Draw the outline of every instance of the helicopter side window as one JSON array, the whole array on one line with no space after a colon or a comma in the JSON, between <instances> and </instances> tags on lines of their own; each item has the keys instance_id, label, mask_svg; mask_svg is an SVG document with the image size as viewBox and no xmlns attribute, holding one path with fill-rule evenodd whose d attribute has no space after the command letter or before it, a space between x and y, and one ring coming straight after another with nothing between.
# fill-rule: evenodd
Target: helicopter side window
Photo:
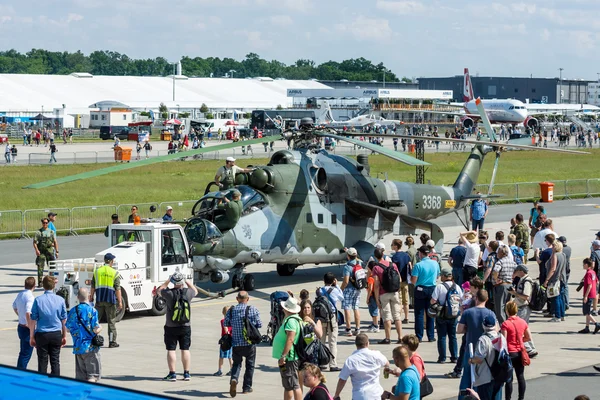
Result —
<instances>
[{"instance_id":1,"label":"helicopter side window","mask_svg":"<svg viewBox=\"0 0 600 400\"><path fill-rule=\"evenodd\" d=\"M323 215L324 214L318 214L317 217L318 223L321 224L322 224L324 220Z\"/></svg>"},{"instance_id":2,"label":"helicopter side window","mask_svg":"<svg viewBox=\"0 0 600 400\"><path fill-rule=\"evenodd\" d=\"M331 224L337 224L337 215L335 214L331 214Z\"/></svg>"},{"instance_id":3,"label":"helicopter side window","mask_svg":"<svg viewBox=\"0 0 600 400\"><path fill-rule=\"evenodd\" d=\"M179 230L174 229L172 230L163 230L161 237L161 249L162 265L166 265L181 264L186 262L187 255L183 239Z\"/></svg>"},{"instance_id":4,"label":"helicopter side window","mask_svg":"<svg viewBox=\"0 0 600 400\"><path fill-rule=\"evenodd\" d=\"M313 222L312 215L311 213L307 213L306 216L306 221L307 223L311 223Z\"/></svg>"}]
</instances>

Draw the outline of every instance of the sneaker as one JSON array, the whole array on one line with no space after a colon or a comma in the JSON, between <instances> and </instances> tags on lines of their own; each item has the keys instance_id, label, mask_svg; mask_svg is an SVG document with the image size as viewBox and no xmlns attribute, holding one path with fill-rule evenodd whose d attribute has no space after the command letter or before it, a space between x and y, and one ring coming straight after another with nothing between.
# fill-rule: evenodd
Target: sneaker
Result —
<instances>
[{"instance_id":1,"label":"sneaker","mask_svg":"<svg viewBox=\"0 0 600 400\"><path fill-rule=\"evenodd\" d=\"M352 330L350 328L346 328L345 330L346 336L347 336L351 337L352 335Z\"/></svg>"},{"instance_id":2,"label":"sneaker","mask_svg":"<svg viewBox=\"0 0 600 400\"><path fill-rule=\"evenodd\" d=\"M170 373L162 379L164 380L162 381L170 381L175 382L177 379L177 377L175 373Z\"/></svg>"},{"instance_id":3,"label":"sneaker","mask_svg":"<svg viewBox=\"0 0 600 400\"><path fill-rule=\"evenodd\" d=\"M553 318L554 316L554 314L550 313L547 313L543 314L543 317L548 318Z\"/></svg>"},{"instance_id":4,"label":"sneaker","mask_svg":"<svg viewBox=\"0 0 600 400\"><path fill-rule=\"evenodd\" d=\"M333 366L335 367L330 367L329 370L331 372L340 372L341 370L341 368L337 367Z\"/></svg>"},{"instance_id":5,"label":"sneaker","mask_svg":"<svg viewBox=\"0 0 600 400\"><path fill-rule=\"evenodd\" d=\"M457 360L457 358L452 358L451 356L450 361L451 363L456 364Z\"/></svg>"},{"instance_id":6,"label":"sneaker","mask_svg":"<svg viewBox=\"0 0 600 400\"><path fill-rule=\"evenodd\" d=\"M229 393L232 398L237 396L237 384L238 383L236 379L232 379L230 383L230 388Z\"/></svg>"},{"instance_id":7,"label":"sneaker","mask_svg":"<svg viewBox=\"0 0 600 400\"><path fill-rule=\"evenodd\" d=\"M219 370L213 374L213 376L217 376L218 377L223 375L222 371L220 370Z\"/></svg>"},{"instance_id":8,"label":"sneaker","mask_svg":"<svg viewBox=\"0 0 600 400\"><path fill-rule=\"evenodd\" d=\"M585 328L579 331L578 332L578 333L583 334L587 334L591 332L588 326L585 327ZM597 327L598 329L598 326Z\"/></svg>"},{"instance_id":9,"label":"sneaker","mask_svg":"<svg viewBox=\"0 0 600 400\"><path fill-rule=\"evenodd\" d=\"M561 317L561 321L564 322L565 321L565 317Z\"/></svg>"},{"instance_id":10,"label":"sneaker","mask_svg":"<svg viewBox=\"0 0 600 400\"><path fill-rule=\"evenodd\" d=\"M361 330L359 329L354 329L353 334L353 336L356 336L360 334L361 332Z\"/></svg>"},{"instance_id":11,"label":"sneaker","mask_svg":"<svg viewBox=\"0 0 600 400\"><path fill-rule=\"evenodd\" d=\"M375 333L379 331L379 328L376 326L372 324L368 327L368 332L373 333Z\"/></svg>"},{"instance_id":12,"label":"sneaker","mask_svg":"<svg viewBox=\"0 0 600 400\"><path fill-rule=\"evenodd\" d=\"M454 371L444 374L445 377L451 379L459 379L461 378L461 374Z\"/></svg>"},{"instance_id":13,"label":"sneaker","mask_svg":"<svg viewBox=\"0 0 600 400\"><path fill-rule=\"evenodd\" d=\"M595 334L600 331L600 324L598 323L596 323L593 334Z\"/></svg>"},{"instance_id":14,"label":"sneaker","mask_svg":"<svg viewBox=\"0 0 600 400\"><path fill-rule=\"evenodd\" d=\"M231 370L227 372L226 376L231 376L232 372Z\"/></svg>"},{"instance_id":15,"label":"sneaker","mask_svg":"<svg viewBox=\"0 0 600 400\"><path fill-rule=\"evenodd\" d=\"M427 341L431 342L436 342L437 339L436 338L432 338Z\"/></svg>"},{"instance_id":16,"label":"sneaker","mask_svg":"<svg viewBox=\"0 0 600 400\"><path fill-rule=\"evenodd\" d=\"M403 325L404 324L408 324L409 322L408 318L404 318L406 319L402 320Z\"/></svg>"},{"instance_id":17,"label":"sneaker","mask_svg":"<svg viewBox=\"0 0 600 400\"><path fill-rule=\"evenodd\" d=\"M591 312L591 315L594 316L598 316L597 311L595 311L595 310Z\"/></svg>"},{"instance_id":18,"label":"sneaker","mask_svg":"<svg viewBox=\"0 0 600 400\"><path fill-rule=\"evenodd\" d=\"M389 344L391 343L390 339L382 339L382 340L377 343L379 344Z\"/></svg>"},{"instance_id":19,"label":"sneaker","mask_svg":"<svg viewBox=\"0 0 600 400\"><path fill-rule=\"evenodd\" d=\"M183 380L186 381L190 381L190 379L191 377L189 372L184 372L183 376Z\"/></svg>"},{"instance_id":20,"label":"sneaker","mask_svg":"<svg viewBox=\"0 0 600 400\"><path fill-rule=\"evenodd\" d=\"M533 351L528 352L529 357L532 358L536 357L538 354L539 353L535 350L531 350Z\"/></svg>"},{"instance_id":21,"label":"sneaker","mask_svg":"<svg viewBox=\"0 0 600 400\"><path fill-rule=\"evenodd\" d=\"M118 348L120 345L118 343L114 342L110 342L109 344L109 348Z\"/></svg>"},{"instance_id":22,"label":"sneaker","mask_svg":"<svg viewBox=\"0 0 600 400\"><path fill-rule=\"evenodd\" d=\"M242 394L248 394L253 392L253 389L252 388L248 388L248 389L243 390Z\"/></svg>"},{"instance_id":23,"label":"sneaker","mask_svg":"<svg viewBox=\"0 0 600 400\"><path fill-rule=\"evenodd\" d=\"M553 317L555 318L553 318L548 322L554 322L556 323L561 322L561 319L559 318Z\"/></svg>"},{"instance_id":24,"label":"sneaker","mask_svg":"<svg viewBox=\"0 0 600 400\"><path fill-rule=\"evenodd\" d=\"M437 362L439 364L444 364L446 362L445 359L438 359Z\"/></svg>"}]
</instances>

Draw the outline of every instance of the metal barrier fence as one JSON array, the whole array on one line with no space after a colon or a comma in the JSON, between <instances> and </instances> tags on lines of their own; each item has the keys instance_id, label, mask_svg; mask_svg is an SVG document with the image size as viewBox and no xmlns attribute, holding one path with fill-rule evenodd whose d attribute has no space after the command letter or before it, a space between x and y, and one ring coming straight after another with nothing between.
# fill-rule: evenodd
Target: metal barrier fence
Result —
<instances>
[{"instance_id":1,"label":"metal barrier fence","mask_svg":"<svg viewBox=\"0 0 600 400\"><path fill-rule=\"evenodd\" d=\"M166 212L168 205L174 208L173 216L175 220L180 220L191 215L191 209L198 200L177 200L158 203L145 203L97 206L87 206L68 208L53 208L25 210L12 210L0 211L0 236L5 235L28 237L41 227L40 220L50 212L54 212L58 214L56 226L58 232L70 234L76 234L80 231L92 229L101 229L110 223L112 214L119 214L122 222L126 222L131 212L131 205L138 205L138 214L143 218L161 218ZM596 197L600 196L600 178L587 179L561 180L554 181L554 198L558 200L567 199ZM539 182L519 182L519 183L494 184L493 193L503 195L502 197L489 199L492 205L502 202L514 202L519 203L542 197ZM486 194L489 188L489 184L480 184L475 186L476 190ZM152 205L156 208L154 212L149 211Z\"/></svg>"}]
</instances>

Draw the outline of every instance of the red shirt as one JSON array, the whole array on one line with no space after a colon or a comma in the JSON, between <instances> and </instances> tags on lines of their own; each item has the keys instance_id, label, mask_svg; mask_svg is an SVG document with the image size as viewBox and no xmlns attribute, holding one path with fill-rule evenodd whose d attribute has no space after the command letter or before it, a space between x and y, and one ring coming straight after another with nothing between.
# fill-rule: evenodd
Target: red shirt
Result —
<instances>
[{"instance_id":1,"label":"red shirt","mask_svg":"<svg viewBox=\"0 0 600 400\"><path fill-rule=\"evenodd\" d=\"M382 283L382 276L384 271L383 268L378 265L375 265L372 270L373 275L378 277L379 283L379 294L381 295L387 293L383 288ZM386 260L383 259L379 262L383 265L387 267L390 265L390 262ZM396 265L392 263L393 268L398 269Z\"/></svg>"},{"instance_id":2,"label":"red shirt","mask_svg":"<svg viewBox=\"0 0 600 400\"><path fill-rule=\"evenodd\" d=\"M418 353L414 352L412 356L410 357L410 361L417 369L420 375L420 381L422 381L425 375L425 367L424 362L420 355Z\"/></svg>"},{"instance_id":3,"label":"red shirt","mask_svg":"<svg viewBox=\"0 0 600 400\"><path fill-rule=\"evenodd\" d=\"M591 286L591 288L590 292L588 296L588 299L592 299L596 297L597 295L596 275L593 269L588 269L585 274L584 277L583 281L584 285L583 293L584 297L589 287Z\"/></svg>"},{"instance_id":4,"label":"red shirt","mask_svg":"<svg viewBox=\"0 0 600 400\"><path fill-rule=\"evenodd\" d=\"M523 336L525 331L528 327L526 321L517 316L511 316L502 324L501 329L506 332L506 336L508 351L510 353L515 353L521 351L521 346L523 342Z\"/></svg>"},{"instance_id":5,"label":"red shirt","mask_svg":"<svg viewBox=\"0 0 600 400\"><path fill-rule=\"evenodd\" d=\"M221 328L221 336L222 336L228 333L228 334L232 334L232 327L225 327L224 324L224 320L223 318L220 322Z\"/></svg>"}]
</instances>

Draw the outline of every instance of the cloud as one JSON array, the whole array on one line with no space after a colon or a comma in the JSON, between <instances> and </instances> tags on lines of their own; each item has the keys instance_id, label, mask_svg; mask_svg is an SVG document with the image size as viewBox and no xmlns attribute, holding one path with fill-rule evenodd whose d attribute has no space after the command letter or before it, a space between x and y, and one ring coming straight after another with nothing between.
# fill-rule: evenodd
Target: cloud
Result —
<instances>
[{"instance_id":1,"label":"cloud","mask_svg":"<svg viewBox=\"0 0 600 400\"><path fill-rule=\"evenodd\" d=\"M550 31L548 29L544 28L540 35L542 39L542 40L547 41L550 39L551 35Z\"/></svg>"},{"instance_id":2,"label":"cloud","mask_svg":"<svg viewBox=\"0 0 600 400\"><path fill-rule=\"evenodd\" d=\"M282 27L286 27L292 25L293 25L293 21L291 17L288 15L274 15L269 18L271 24Z\"/></svg>"},{"instance_id":3,"label":"cloud","mask_svg":"<svg viewBox=\"0 0 600 400\"><path fill-rule=\"evenodd\" d=\"M525 3L514 3L510 5L510 6L513 11L523 14L524 13L531 14L535 14L536 12L536 8L537 8L535 4Z\"/></svg>"},{"instance_id":4,"label":"cloud","mask_svg":"<svg viewBox=\"0 0 600 400\"><path fill-rule=\"evenodd\" d=\"M85 18L82 15L73 13L69 13L67 16L66 21L66 23L77 22L82 20Z\"/></svg>"},{"instance_id":5,"label":"cloud","mask_svg":"<svg viewBox=\"0 0 600 400\"><path fill-rule=\"evenodd\" d=\"M248 45L254 50L262 50L271 48L274 43L270 40L262 38L262 32L256 31L240 30L242 31L233 32L238 35L246 37Z\"/></svg>"},{"instance_id":6,"label":"cloud","mask_svg":"<svg viewBox=\"0 0 600 400\"><path fill-rule=\"evenodd\" d=\"M355 39L360 41L371 40L387 40L392 37L393 33L388 20L362 17L356 17L354 20L347 24L336 24L335 27L336 31L353 35Z\"/></svg>"},{"instance_id":7,"label":"cloud","mask_svg":"<svg viewBox=\"0 0 600 400\"><path fill-rule=\"evenodd\" d=\"M214 25L218 25L222 23L222 19L220 17L216 16L209 16L208 19L209 22Z\"/></svg>"},{"instance_id":8,"label":"cloud","mask_svg":"<svg viewBox=\"0 0 600 400\"><path fill-rule=\"evenodd\" d=\"M418 14L426 11L427 7L420 2L407 0L399 1L381 0L377 0L376 4L376 8L383 11L390 12L400 15Z\"/></svg>"}]
</instances>

